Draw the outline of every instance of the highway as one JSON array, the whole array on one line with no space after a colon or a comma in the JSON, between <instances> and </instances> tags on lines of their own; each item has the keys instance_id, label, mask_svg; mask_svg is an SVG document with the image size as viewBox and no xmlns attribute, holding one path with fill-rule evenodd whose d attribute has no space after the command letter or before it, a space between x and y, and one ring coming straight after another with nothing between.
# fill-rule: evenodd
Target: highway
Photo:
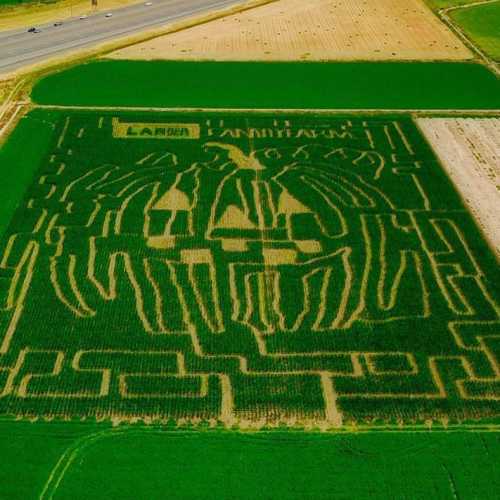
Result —
<instances>
[{"instance_id":1,"label":"highway","mask_svg":"<svg viewBox=\"0 0 500 500\"><path fill-rule=\"evenodd\" d=\"M87 19L73 18L64 20L61 26L54 26L54 23L37 26L41 31L37 33L27 33L29 26L21 30L4 31L0 33L0 73L6 73L24 66L43 61L53 56L60 55L76 49L87 48L99 42L109 41L121 36L135 34L146 29L157 28L172 22L214 10L232 6L242 2L242 0L152 0L152 5L146 7L145 3L136 4L111 11L113 15L107 19L104 11L88 15Z\"/></svg>"}]
</instances>

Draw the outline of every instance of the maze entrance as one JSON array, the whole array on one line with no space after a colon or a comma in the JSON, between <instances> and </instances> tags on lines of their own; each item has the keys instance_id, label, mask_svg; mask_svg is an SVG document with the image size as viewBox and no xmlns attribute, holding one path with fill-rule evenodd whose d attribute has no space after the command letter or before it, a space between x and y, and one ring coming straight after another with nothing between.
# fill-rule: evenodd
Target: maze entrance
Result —
<instances>
[{"instance_id":1,"label":"maze entrance","mask_svg":"<svg viewBox=\"0 0 500 500\"><path fill-rule=\"evenodd\" d=\"M137 114L58 111L52 142L0 246L0 412L11 415L160 420L209 420L252 425L268 422L340 424L351 421L382 419L470 418L497 414L500 404L498 265L436 159L409 117L323 117L220 114Z\"/></svg>"}]
</instances>

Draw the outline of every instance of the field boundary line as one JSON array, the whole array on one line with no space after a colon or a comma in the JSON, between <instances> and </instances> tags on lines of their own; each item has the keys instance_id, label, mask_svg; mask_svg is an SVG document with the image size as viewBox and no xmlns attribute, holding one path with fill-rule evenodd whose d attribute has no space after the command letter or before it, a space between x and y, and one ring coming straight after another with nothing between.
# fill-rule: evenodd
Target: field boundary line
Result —
<instances>
[{"instance_id":1,"label":"field boundary line","mask_svg":"<svg viewBox=\"0 0 500 500\"><path fill-rule=\"evenodd\" d=\"M5 100L2 104L2 106L0 109L0 123L3 118L6 113L7 113L9 106L13 100L13 98L15 95L17 91L21 89L23 84L24 84L24 79L20 79L16 84L11 91Z\"/></svg>"},{"instance_id":2,"label":"field boundary line","mask_svg":"<svg viewBox=\"0 0 500 500\"><path fill-rule=\"evenodd\" d=\"M10 131L13 129L18 120L22 115L23 108L29 103L22 100L16 100L21 97L19 95L22 91L25 83L25 79L20 79L14 86L0 108L0 146Z\"/></svg>"},{"instance_id":3,"label":"field boundary line","mask_svg":"<svg viewBox=\"0 0 500 500\"><path fill-rule=\"evenodd\" d=\"M461 39L463 43L479 56L488 67L500 78L500 65L493 59L486 54L481 48L477 46L461 27L461 26L454 22L449 13L455 11L469 9L480 6L492 4L500 2L500 0L478 0L480 1L462 5L458 5L440 9L438 10L438 14L442 21Z\"/></svg>"},{"instance_id":4,"label":"field boundary line","mask_svg":"<svg viewBox=\"0 0 500 500\"><path fill-rule=\"evenodd\" d=\"M154 107L132 106L102 106L68 105L44 105L35 103L32 107L41 109L54 110L110 111L153 112L176 112L197 113L201 112L228 113L252 113L259 114L264 113L321 114L325 115L348 114L402 114L443 115L487 115L496 116L500 115L500 109L493 109L489 110L481 109L421 109L411 108L405 109L383 108L342 108L336 109L314 108L232 108L216 107L212 108L194 107Z\"/></svg>"},{"instance_id":5,"label":"field boundary line","mask_svg":"<svg viewBox=\"0 0 500 500\"><path fill-rule=\"evenodd\" d=\"M459 10L472 8L477 6L489 4L494 3L500 1L498 0L479 0L475 2L458 5L447 7L440 9L441 11L448 12L455 10Z\"/></svg>"},{"instance_id":6,"label":"field boundary line","mask_svg":"<svg viewBox=\"0 0 500 500\"><path fill-rule=\"evenodd\" d=\"M16 118L18 116L24 105L22 104L18 104L15 108L14 112L12 114L5 125L1 128L0 129L0 144L4 134L8 131Z\"/></svg>"},{"instance_id":7,"label":"field boundary line","mask_svg":"<svg viewBox=\"0 0 500 500\"><path fill-rule=\"evenodd\" d=\"M111 434L118 435L128 432L124 429L105 429L107 430L85 436L79 439L65 450L53 468L45 484L39 497L40 500L47 500L52 499L69 467L81 452L83 450L95 442L100 440ZM145 433L150 431L144 430Z\"/></svg>"}]
</instances>

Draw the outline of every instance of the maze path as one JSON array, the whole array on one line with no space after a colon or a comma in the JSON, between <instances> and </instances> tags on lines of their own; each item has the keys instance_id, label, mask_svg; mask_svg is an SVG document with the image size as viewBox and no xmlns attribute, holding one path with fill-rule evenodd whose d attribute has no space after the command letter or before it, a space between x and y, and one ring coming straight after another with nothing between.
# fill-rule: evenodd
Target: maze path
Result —
<instances>
[{"instance_id":1,"label":"maze path","mask_svg":"<svg viewBox=\"0 0 500 500\"><path fill-rule=\"evenodd\" d=\"M339 426L346 422L374 418L410 421L431 418L470 418L498 414L500 395L498 269L494 258L433 155L409 117L291 117L152 114L142 115L61 112L48 151L0 247L0 412L17 415L157 420L209 420L253 426L276 422Z\"/></svg>"}]
</instances>

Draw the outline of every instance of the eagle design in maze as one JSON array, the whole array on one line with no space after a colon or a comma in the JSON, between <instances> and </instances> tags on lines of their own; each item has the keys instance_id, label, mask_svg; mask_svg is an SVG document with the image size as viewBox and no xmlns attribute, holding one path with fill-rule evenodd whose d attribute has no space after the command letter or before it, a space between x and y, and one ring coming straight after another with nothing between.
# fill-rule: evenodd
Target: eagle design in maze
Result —
<instances>
[{"instance_id":1,"label":"eagle design in maze","mask_svg":"<svg viewBox=\"0 0 500 500\"><path fill-rule=\"evenodd\" d=\"M497 415L500 404L498 266L471 218L409 117L286 117L186 114L121 115L68 112L57 114L53 141L0 247L0 411L19 416L69 416L153 420L209 420L250 425L277 422L339 426L348 421L382 419L468 418Z\"/></svg>"}]
</instances>

